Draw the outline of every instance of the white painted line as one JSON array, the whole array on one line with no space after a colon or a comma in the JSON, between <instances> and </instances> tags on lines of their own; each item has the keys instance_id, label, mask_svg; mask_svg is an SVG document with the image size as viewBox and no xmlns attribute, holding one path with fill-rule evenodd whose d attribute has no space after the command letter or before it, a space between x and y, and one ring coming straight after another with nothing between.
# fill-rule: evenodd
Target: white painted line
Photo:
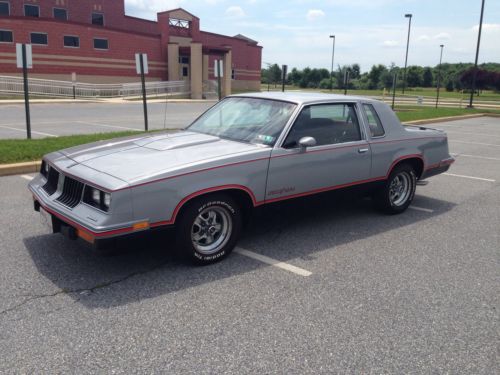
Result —
<instances>
[{"instance_id":1,"label":"white painted line","mask_svg":"<svg viewBox=\"0 0 500 375\"><path fill-rule=\"evenodd\" d=\"M57 137L59 136L47 133L35 131L32 130L31 133L36 134L42 135L50 137ZM26 129L20 129L12 127L4 126L0 126L0 128L1 128L18 131L21 132L26 133Z\"/></svg>"},{"instance_id":2,"label":"white painted line","mask_svg":"<svg viewBox=\"0 0 500 375\"><path fill-rule=\"evenodd\" d=\"M420 211L428 213L433 213L434 211L435 210L420 207L416 206L409 206L408 208L418 211Z\"/></svg>"},{"instance_id":3,"label":"white painted line","mask_svg":"<svg viewBox=\"0 0 500 375\"><path fill-rule=\"evenodd\" d=\"M464 134L481 136L492 137L500 137L500 135L494 135L482 133L471 132L467 132L455 130L443 130L446 131L448 133L457 133Z\"/></svg>"},{"instance_id":4,"label":"white painted line","mask_svg":"<svg viewBox=\"0 0 500 375\"><path fill-rule=\"evenodd\" d=\"M279 261L275 259L250 251L240 248L235 248L234 252L239 254L245 256L282 269L296 274L302 276L307 277L313 274L311 272L284 262Z\"/></svg>"},{"instance_id":5,"label":"white painted line","mask_svg":"<svg viewBox=\"0 0 500 375\"><path fill-rule=\"evenodd\" d=\"M21 175L20 177L26 180L31 181L34 177L27 175Z\"/></svg>"},{"instance_id":6,"label":"white painted line","mask_svg":"<svg viewBox=\"0 0 500 375\"><path fill-rule=\"evenodd\" d=\"M477 180L491 182L496 182L496 180L492 179L483 178L470 176L462 175L447 173L442 173L445 175L450 176L463 178Z\"/></svg>"},{"instance_id":7,"label":"white painted line","mask_svg":"<svg viewBox=\"0 0 500 375\"><path fill-rule=\"evenodd\" d=\"M467 144L471 144L480 145L489 146L500 147L500 145L498 144L494 144L484 143L476 142L462 141L449 139L450 142L460 143Z\"/></svg>"},{"instance_id":8,"label":"white painted line","mask_svg":"<svg viewBox=\"0 0 500 375\"><path fill-rule=\"evenodd\" d=\"M477 155L461 154L452 154L452 156L461 157L467 157L481 159L487 160L500 161L500 158L488 157L481 156Z\"/></svg>"},{"instance_id":9,"label":"white painted line","mask_svg":"<svg viewBox=\"0 0 500 375\"><path fill-rule=\"evenodd\" d=\"M82 121L75 121L78 123L88 125L103 127L110 128L122 129L132 131L142 131L138 129L121 126L104 124L92 122Z\"/></svg>"}]
</instances>

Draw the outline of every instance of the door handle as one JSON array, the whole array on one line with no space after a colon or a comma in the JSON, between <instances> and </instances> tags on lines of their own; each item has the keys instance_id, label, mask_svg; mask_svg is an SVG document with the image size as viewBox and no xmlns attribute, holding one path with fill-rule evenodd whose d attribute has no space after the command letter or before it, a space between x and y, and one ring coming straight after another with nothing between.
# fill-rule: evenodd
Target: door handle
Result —
<instances>
[{"instance_id":1,"label":"door handle","mask_svg":"<svg viewBox=\"0 0 500 375\"><path fill-rule=\"evenodd\" d=\"M360 153L360 154L368 152L370 150L367 148L360 148L359 150L358 148L358 153Z\"/></svg>"}]
</instances>

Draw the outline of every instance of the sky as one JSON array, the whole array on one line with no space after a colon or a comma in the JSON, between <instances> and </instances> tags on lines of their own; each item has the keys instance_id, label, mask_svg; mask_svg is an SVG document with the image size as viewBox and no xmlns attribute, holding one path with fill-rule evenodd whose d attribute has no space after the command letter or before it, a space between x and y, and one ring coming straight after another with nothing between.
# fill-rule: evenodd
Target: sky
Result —
<instances>
[{"instance_id":1,"label":"sky","mask_svg":"<svg viewBox=\"0 0 500 375\"><path fill-rule=\"evenodd\" d=\"M260 0L125 0L127 15L156 20L156 12L181 7L199 17L202 30L228 35L242 34L258 41L263 48L262 62L264 67L268 64L287 64L290 68L330 68L333 49L331 35L335 35L335 49L334 66L359 63L362 71L368 71L373 64L404 65L408 27L408 18L403 17L407 12L412 14L410 42L408 65L436 66L439 62L440 44L444 44L443 62L474 62L482 0L296 0L282 1ZM486 0L485 5L479 62L500 62L500 0Z\"/></svg>"}]
</instances>

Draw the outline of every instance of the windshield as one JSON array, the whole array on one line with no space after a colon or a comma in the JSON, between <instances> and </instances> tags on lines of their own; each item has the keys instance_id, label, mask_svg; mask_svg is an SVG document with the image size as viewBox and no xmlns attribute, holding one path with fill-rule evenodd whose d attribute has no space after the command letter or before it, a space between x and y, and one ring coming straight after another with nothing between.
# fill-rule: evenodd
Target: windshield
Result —
<instances>
[{"instance_id":1,"label":"windshield","mask_svg":"<svg viewBox=\"0 0 500 375\"><path fill-rule=\"evenodd\" d=\"M231 97L220 102L204 114L191 125L188 130L216 136L228 139L242 142L264 144L264 145L273 146L296 107L296 104L272 100L240 97Z\"/></svg>"}]
</instances>

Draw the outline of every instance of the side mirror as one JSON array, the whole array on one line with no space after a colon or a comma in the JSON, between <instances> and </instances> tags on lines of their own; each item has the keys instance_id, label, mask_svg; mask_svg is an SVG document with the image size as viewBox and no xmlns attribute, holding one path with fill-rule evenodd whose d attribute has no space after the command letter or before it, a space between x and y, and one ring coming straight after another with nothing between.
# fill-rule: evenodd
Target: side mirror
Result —
<instances>
[{"instance_id":1,"label":"side mirror","mask_svg":"<svg viewBox=\"0 0 500 375\"><path fill-rule=\"evenodd\" d=\"M300 148L304 149L308 147L312 147L316 145L317 143L315 139L316 138L311 137L307 136L309 137L304 137L300 139L298 143Z\"/></svg>"}]
</instances>

